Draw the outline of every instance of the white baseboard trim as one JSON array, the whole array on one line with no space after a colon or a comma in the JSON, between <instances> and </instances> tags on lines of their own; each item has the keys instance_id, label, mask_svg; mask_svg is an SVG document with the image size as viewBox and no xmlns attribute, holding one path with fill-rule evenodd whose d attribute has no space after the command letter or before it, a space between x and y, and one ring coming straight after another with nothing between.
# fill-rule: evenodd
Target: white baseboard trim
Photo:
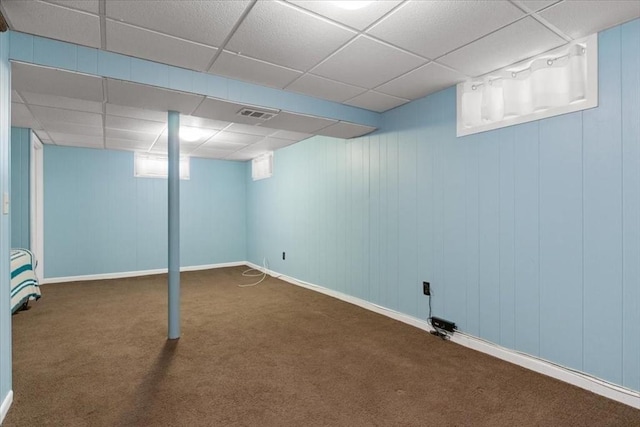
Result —
<instances>
[{"instance_id":1,"label":"white baseboard trim","mask_svg":"<svg viewBox=\"0 0 640 427\"><path fill-rule=\"evenodd\" d=\"M13 401L13 392L14 391L10 390L9 391L2 402L0 406L0 425L1 425L5 418L10 408Z\"/></svg>"},{"instance_id":2,"label":"white baseboard trim","mask_svg":"<svg viewBox=\"0 0 640 427\"><path fill-rule=\"evenodd\" d=\"M635 408L640 409L640 392L622 387L581 372L566 368L533 356L503 347L465 333L456 332L451 338L452 342L498 358L584 389ZM432 331L433 329L426 320L416 318L412 316L389 309L359 298L283 275L271 270L267 269L267 274L292 284L313 290L386 316L426 331ZM265 272L264 268L247 261L246 266Z\"/></svg>"},{"instance_id":3,"label":"white baseboard trim","mask_svg":"<svg viewBox=\"0 0 640 427\"><path fill-rule=\"evenodd\" d=\"M40 280L39 284L49 284L82 281L101 280L125 278L135 277L159 274L163 274L168 272L168 268L158 269L111 273L88 275L62 277L46 278ZM181 267L180 270L182 272L204 270L228 267L242 266L246 265L246 261L240 261L238 262L233 262L213 264Z\"/></svg>"}]
</instances>

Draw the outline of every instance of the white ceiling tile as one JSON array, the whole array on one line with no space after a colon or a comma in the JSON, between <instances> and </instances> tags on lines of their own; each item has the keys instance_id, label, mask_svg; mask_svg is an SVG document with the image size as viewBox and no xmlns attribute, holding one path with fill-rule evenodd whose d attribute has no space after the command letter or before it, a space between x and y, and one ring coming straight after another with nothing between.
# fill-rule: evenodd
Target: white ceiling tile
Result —
<instances>
[{"instance_id":1,"label":"white ceiling tile","mask_svg":"<svg viewBox=\"0 0 640 427\"><path fill-rule=\"evenodd\" d=\"M214 139L211 139L201 146L200 149L207 149L225 151L229 152L233 152L242 149L251 144L247 143L234 142L222 141L218 141Z\"/></svg>"},{"instance_id":2,"label":"white ceiling tile","mask_svg":"<svg viewBox=\"0 0 640 427\"><path fill-rule=\"evenodd\" d=\"M376 88L376 90L385 94L412 100L417 99L451 86L465 80L467 76L432 62Z\"/></svg>"},{"instance_id":3,"label":"white ceiling tile","mask_svg":"<svg viewBox=\"0 0 640 427\"><path fill-rule=\"evenodd\" d=\"M142 141L124 140L116 139L106 137L105 142L106 148L113 149L123 150L138 151L147 151L151 148L151 143L141 142Z\"/></svg>"},{"instance_id":4,"label":"white ceiling tile","mask_svg":"<svg viewBox=\"0 0 640 427\"><path fill-rule=\"evenodd\" d=\"M99 114L54 108L37 106L31 106L31 112L35 115L36 119L44 125L52 123L54 124L59 122L76 124L88 126L102 127L102 116Z\"/></svg>"},{"instance_id":5,"label":"white ceiling tile","mask_svg":"<svg viewBox=\"0 0 640 427\"><path fill-rule=\"evenodd\" d=\"M250 57L259 59L298 70L306 71L357 34L356 33L283 3L268 1L258 1L225 47L232 51L244 54Z\"/></svg>"},{"instance_id":6,"label":"white ceiling tile","mask_svg":"<svg viewBox=\"0 0 640 427\"><path fill-rule=\"evenodd\" d=\"M106 15L111 18L138 26L216 47L220 46L228 35L250 2L242 0L223 1L130 1L108 0L106 4Z\"/></svg>"},{"instance_id":7,"label":"white ceiling tile","mask_svg":"<svg viewBox=\"0 0 640 427\"><path fill-rule=\"evenodd\" d=\"M71 98L53 95L46 95L38 93L24 92L23 90L22 94L26 102L31 105L44 106L49 107L60 108L78 111L82 111L101 114L102 112L102 102L85 100L76 98Z\"/></svg>"},{"instance_id":8,"label":"white ceiling tile","mask_svg":"<svg viewBox=\"0 0 640 427\"><path fill-rule=\"evenodd\" d=\"M383 112L409 102L408 100L373 91L370 91L357 96L345 102L346 104L378 112Z\"/></svg>"},{"instance_id":9,"label":"white ceiling tile","mask_svg":"<svg viewBox=\"0 0 640 427\"><path fill-rule=\"evenodd\" d=\"M269 121L268 126L273 128L305 133L314 133L319 130L332 124L338 122L335 120L313 116L309 116L287 112L282 112L270 120Z\"/></svg>"},{"instance_id":10,"label":"white ceiling tile","mask_svg":"<svg viewBox=\"0 0 640 427\"><path fill-rule=\"evenodd\" d=\"M157 138L158 134L139 132L117 129L111 129L107 128L105 137L113 139L128 140L143 142L150 144L154 142Z\"/></svg>"},{"instance_id":11,"label":"white ceiling tile","mask_svg":"<svg viewBox=\"0 0 640 427\"><path fill-rule=\"evenodd\" d=\"M439 61L470 76L478 76L501 68L531 57L566 43L566 41L532 18L528 17L442 57ZM530 43L532 39L536 40L536 44Z\"/></svg>"},{"instance_id":12,"label":"white ceiling tile","mask_svg":"<svg viewBox=\"0 0 640 427\"><path fill-rule=\"evenodd\" d=\"M51 3L57 4L63 6L80 10L95 14L97 15L99 12L99 0L46 0L46 2Z\"/></svg>"},{"instance_id":13,"label":"white ceiling tile","mask_svg":"<svg viewBox=\"0 0 640 427\"><path fill-rule=\"evenodd\" d=\"M11 93L11 102L18 103L24 103L23 99L22 98L16 90L12 90Z\"/></svg>"},{"instance_id":14,"label":"white ceiling tile","mask_svg":"<svg viewBox=\"0 0 640 427\"><path fill-rule=\"evenodd\" d=\"M103 98L102 78L93 76L22 63L12 63L12 88L16 90L41 94L62 96L70 98L75 98L92 101L102 102Z\"/></svg>"},{"instance_id":15,"label":"white ceiling tile","mask_svg":"<svg viewBox=\"0 0 640 427\"><path fill-rule=\"evenodd\" d=\"M280 130L270 136L281 139L287 139L296 141L300 141L308 138L312 136L311 134L305 133L296 132L281 130Z\"/></svg>"},{"instance_id":16,"label":"white ceiling tile","mask_svg":"<svg viewBox=\"0 0 640 427\"><path fill-rule=\"evenodd\" d=\"M241 150L228 155L224 160L230 160L245 161L250 160L263 154L269 150L257 151L245 150Z\"/></svg>"},{"instance_id":17,"label":"white ceiling tile","mask_svg":"<svg viewBox=\"0 0 640 427\"><path fill-rule=\"evenodd\" d=\"M528 10L532 12L536 12L562 0L517 0L513 2L520 4L518 5L524 6Z\"/></svg>"},{"instance_id":18,"label":"white ceiling tile","mask_svg":"<svg viewBox=\"0 0 640 427\"><path fill-rule=\"evenodd\" d=\"M259 60L254 59L238 54L224 51L216 60L210 71L211 73L228 77L238 80L246 81L270 87L283 88L302 74L301 72Z\"/></svg>"},{"instance_id":19,"label":"white ceiling tile","mask_svg":"<svg viewBox=\"0 0 640 427\"><path fill-rule=\"evenodd\" d=\"M166 133L161 135L155 143L150 149L150 152L155 153L161 153L166 154L168 151L168 146ZM180 155L187 155L197 148L202 143L194 142L181 142L179 147Z\"/></svg>"},{"instance_id":20,"label":"white ceiling tile","mask_svg":"<svg viewBox=\"0 0 640 427\"><path fill-rule=\"evenodd\" d=\"M220 130L230 125L229 122L215 120L192 116L186 115L180 115L180 123L181 125L207 129Z\"/></svg>"},{"instance_id":21,"label":"white ceiling tile","mask_svg":"<svg viewBox=\"0 0 640 427\"><path fill-rule=\"evenodd\" d=\"M156 32L143 29L111 20L106 20L106 44L107 50L131 56L194 70L205 71L218 49Z\"/></svg>"},{"instance_id":22,"label":"white ceiling tile","mask_svg":"<svg viewBox=\"0 0 640 427\"><path fill-rule=\"evenodd\" d=\"M362 136L374 131L376 128L374 127L345 122L340 122L335 124L321 130L317 133L320 135L346 139Z\"/></svg>"},{"instance_id":23,"label":"white ceiling tile","mask_svg":"<svg viewBox=\"0 0 640 427\"><path fill-rule=\"evenodd\" d=\"M640 1L634 0L585 1L572 0L562 2L542 11L540 16L574 39L586 36L631 20L640 17Z\"/></svg>"},{"instance_id":24,"label":"white ceiling tile","mask_svg":"<svg viewBox=\"0 0 640 427\"><path fill-rule=\"evenodd\" d=\"M183 114L189 114L196 108L203 98L202 96L133 83L110 79L107 80L107 96L110 103L157 111L177 111Z\"/></svg>"},{"instance_id":25,"label":"white ceiling tile","mask_svg":"<svg viewBox=\"0 0 640 427\"><path fill-rule=\"evenodd\" d=\"M364 36L360 36L344 48L313 69L313 73L341 82L370 89L388 81L425 63L425 59L404 52Z\"/></svg>"},{"instance_id":26,"label":"white ceiling tile","mask_svg":"<svg viewBox=\"0 0 640 427\"><path fill-rule=\"evenodd\" d=\"M107 115L105 121L105 127L113 129L127 130L137 132L153 133L157 135L158 133L162 132L166 125L160 122L145 120L134 118Z\"/></svg>"},{"instance_id":27,"label":"white ceiling tile","mask_svg":"<svg viewBox=\"0 0 640 427\"><path fill-rule=\"evenodd\" d=\"M275 151L276 150L296 143L296 141L268 137L263 140L259 142L248 147L248 149L253 150Z\"/></svg>"},{"instance_id":28,"label":"white ceiling tile","mask_svg":"<svg viewBox=\"0 0 640 427\"><path fill-rule=\"evenodd\" d=\"M250 106L208 97L192 114L194 116L223 121L254 125L255 124L264 124L269 127L270 120L265 123L264 121L254 118L237 115L239 111L246 107L255 108ZM264 111L278 112L274 110L268 108L258 107L254 107L259 110Z\"/></svg>"},{"instance_id":29,"label":"white ceiling tile","mask_svg":"<svg viewBox=\"0 0 640 427\"><path fill-rule=\"evenodd\" d=\"M203 147L201 147L191 153L191 157L209 158L216 159L224 159L228 156L234 152L224 150L214 149L210 149Z\"/></svg>"},{"instance_id":30,"label":"white ceiling tile","mask_svg":"<svg viewBox=\"0 0 640 427\"><path fill-rule=\"evenodd\" d=\"M55 144L60 145L82 147L99 148L103 148L104 141L102 137L80 135L74 134L68 134L49 132L49 135Z\"/></svg>"},{"instance_id":31,"label":"white ceiling tile","mask_svg":"<svg viewBox=\"0 0 640 427\"><path fill-rule=\"evenodd\" d=\"M13 29L22 32L93 47L100 48L100 28L99 17L95 15L62 7L48 3L34 1L12 0L3 0L2 4Z\"/></svg>"},{"instance_id":32,"label":"white ceiling tile","mask_svg":"<svg viewBox=\"0 0 640 427\"><path fill-rule=\"evenodd\" d=\"M112 104L107 102L106 107L106 111L107 115L111 115L123 117L127 117L163 123L167 123L168 113L165 111L158 111Z\"/></svg>"},{"instance_id":33,"label":"white ceiling tile","mask_svg":"<svg viewBox=\"0 0 640 427\"><path fill-rule=\"evenodd\" d=\"M526 14L511 3L504 1L408 1L387 17L366 32L400 47L432 59L458 48L522 17Z\"/></svg>"},{"instance_id":34,"label":"white ceiling tile","mask_svg":"<svg viewBox=\"0 0 640 427\"><path fill-rule=\"evenodd\" d=\"M222 131L213 136L207 143L212 142L234 143L237 144L251 144L262 140L265 136L258 135L254 135Z\"/></svg>"},{"instance_id":35,"label":"white ceiling tile","mask_svg":"<svg viewBox=\"0 0 640 427\"><path fill-rule=\"evenodd\" d=\"M366 89L338 82L318 76L310 74L306 74L288 86L285 90L301 93L319 98L337 102L342 102L357 95L366 91Z\"/></svg>"},{"instance_id":36,"label":"white ceiling tile","mask_svg":"<svg viewBox=\"0 0 640 427\"><path fill-rule=\"evenodd\" d=\"M94 137L103 137L103 128L99 126L87 126L75 123L54 122L56 123L48 123L44 125L46 130L49 134L53 133L60 134L71 134Z\"/></svg>"},{"instance_id":37,"label":"white ceiling tile","mask_svg":"<svg viewBox=\"0 0 640 427\"><path fill-rule=\"evenodd\" d=\"M395 1L381 0L375 1L363 8L359 9L348 9L337 7L332 1L286 0L306 9L312 11L328 18L359 30L363 30L397 6L402 1Z\"/></svg>"},{"instance_id":38,"label":"white ceiling tile","mask_svg":"<svg viewBox=\"0 0 640 427\"><path fill-rule=\"evenodd\" d=\"M11 126L35 129L39 129L40 125L36 122L33 116L26 106L26 105L18 103L11 103Z\"/></svg>"},{"instance_id":39,"label":"white ceiling tile","mask_svg":"<svg viewBox=\"0 0 640 427\"><path fill-rule=\"evenodd\" d=\"M278 130L263 126L239 124L233 123L224 131L253 135L267 136L272 134Z\"/></svg>"}]
</instances>

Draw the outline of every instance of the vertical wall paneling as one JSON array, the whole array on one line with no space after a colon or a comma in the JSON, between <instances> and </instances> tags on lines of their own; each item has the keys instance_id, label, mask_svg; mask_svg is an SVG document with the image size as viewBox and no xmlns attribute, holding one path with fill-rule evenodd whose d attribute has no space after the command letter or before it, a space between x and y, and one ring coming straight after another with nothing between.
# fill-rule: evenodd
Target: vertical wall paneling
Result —
<instances>
[{"instance_id":1,"label":"vertical wall paneling","mask_svg":"<svg viewBox=\"0 0 640 427\"><path fill-rule=\"evenodd\" d=\"M429 140L423 136L423 131L416 131L416 200L416 234L417 242L416 246L417 256L417 291L420 295L418 299L417 317L423 319L428 318L428 307L429 297L423 296L421 287L423 281L433 282L432 263L433 255L431 231L430 227L432 223L432 207L430 196L432 194L431 179L432 174L430 144ZM419 120L426 120L427 115L422 104L418 110L421 114Z\"/></svg>"},{"instance_id":2,"label":"vertical wall paneling","mask_svg":"<svg viewBox=\"0 0 640 427\"><path fill-rule=\"evenodd\" d=\"M411 130L405 132L401 139L398 160L398 193L399 201L398 212L399 216L398 227L398 248L399 252L398 269L398 309L402 312L417 316L417 300L421 293L421 287L416 279L416 269L418 261L417 255L416 226L416 212L417 208L416 197L416 134Z\"/></svg>"},{"instance_id":3,"label":"vertical wall paneling","mask_svg":"<svg viewBox=\"0 0 640 427\"><path fill-rule=\"evenodd\" d=\"M350 179L351 185L349 226L350 232L350 238L347 246L350 248L350 262L348 266L349 278L352 294L365 299L362 266L364 251L364 216L365 204L363 172L364 168L363 161L363 141L360 139L356 140L348 141L351 154L350 165Z\"/></svg>"},{"instance_id":4,"label":"vertical wall paneling","mask_svg":"<svg viewBox=\"0 0 640 427\"><path fill-rule=\"evenodd\" d=\"M622 251L623 280L622 293L622 385L640 391L640 118L640 58L640 54L632 54L640 51L640 20L636 20L621 26L621 90L622 150Z\"/></svg>"},{"instance_id":5,"label":"vertical wall paneling","mask_svg":"<svg viewBox=\"0 0 640 427\"><path fill-rule=\"evenodd\" d=\"M361 153L362 157L361 186L362 199L361 212L361 217L362 249L358 267L361 272L361 276L360 280L361 286L361 297L370 301L370 292L369 283L370 277L369 273L370 241L369 229L370 227L370 183L369 179L370 173L370 136L361 138L362 149Z\"/></svg>"},{"instance_id":6,"label":"vertical wall paneling","mask_svg":"<svg viewBox=\"0 0 640 427\"><path fill-rule=\"evenodd\" d=\"M329 139L326 143L325 160L326 158L325 167L321 174L325 181L324 191L326 204L325 209L325 221L326 227L324 235L325 264L323 269L324 277L324 282L333 287L337 284L338 280L336 276L337 272L337 253L335 243L338 239L337 224L337 216L339 209L339 202L336 190L338 165L337 160L337 141Z\"/></svg>"},{"instance_id":7,"label":"vertical wall paneling","mask_svg":"<svg viewBox=\"0 0 640 427\"><path fill-rule=\"evenodd\" d=\"M600 82L599 87L599 108L583 111L583 184L584 188L583 215L584 262L583 267L584 291L584 369L600 377L609 379L616 383L622 383L622 314L620 310L622 299L622 211L621 86L620 76L621 52L620 27L600 34L598 43L602 52L599 63Z\"/></svg>"},{"instance_id":8,"label":"vertical wall paneling","mask_svg":"<svg viewBox=\"0 0 640 427\"><path fill-rule=\"evenodd\" d=\"M443 190L442 199L442 247L443 287L442 291L444 306L443 316L461 324L466 324L466 258L465 254L466 246L466 198L464 162L465 161L464 152L465 145L463 140L456 140L441 144L443 155L442 186Z\"/></svg>"},{"instance_id":9,"label":"vertical wall paneling","mask_svg":"<svg viewBox=\"0 0 640 427\"><path fill-rule=\"evenodd\" d=\"M515 248L514 225L514 152L514 137L515 127L504 128L504 136L500 138L499 173L499 265L500 321L500 344L506 347L513 348L515 344L515 289L514 252Z\"/></svg>"},{"instance_id":10,"label":"vertical wall paneling","mask_svg":"<svg viewBox=\"0 0 640 427\"><path fill-rule=\"evenodd\" d=\"M539 239L539 122L531 122L515 127L514 146L514 246L514 271L515 339L514 348L532 355L539 355L540 321Z\"/></svg>"},{"instance_id":11,"label":"vertical wall paneling","mask_svg":"<svg viewBox=\"0 0 640 427\"><path fill-rule=\"evenodd\" d=\"M385 286L386 290L384 304L387 307L398 310L398 277L399 255L399 240L398 233L400 216L399 213L398 168L399 147L398 136L397 132L390 132L387 136L386 175L387 191L387 215L385 227L386 228L387 250L386 281Z\"/></svg>"},{"instance_id":12,"label":"vertical wall paneling","mask_svg":"<svg viewBox=\"0 0 640 427\"><path fill-rule=\"evenodd\" d=\"M455 88L450 88L384 113L382 128L373 135L346 141L317 136L278 151L278 160L302 171L291 176L296 185L249 183L250 207L265 194L295 195L298 205L312 204L310 188L323 188L323 208L294 210L291 220L297 223L291 238L305 251L312 224L320 228L319 233L329 240L317 247L335 248L335 280L320 274L319 284L419 318L426 318L429 299L421 295L420 281L432 282L433 314L455 321L462 331L637 390L640 386L640 113L640 23L639 19L600 34L600 106L594 109L459 138L455 137ZM313 258L288 260L284 272L305 281L304 264L316 270L333 263ZM249 208L249 227L264 220ZM335 145L335 179L332 171L328 146ZM251 246L275 244L258 236L249 242ZM323 163L323 168L309 168L310 159ZM336 207L331 204L331 191L335 192Z\"/></svg>"},{"instance_id":13,"label":"vertical wall paneling","mask_svg":"<svg viewBox=\"0 0 640 427\"><path fill-rule=\"evenodd\" d=\"M335 183L336 193L336 201L338 208L336 215L336 230L337 236L335 248L336 266L336 289L340 291L345 292L347 288L347 261L348 251L346 241L348 230L347 224L348 206L349 200L347 188L347 174L348 170L347 157L347 153L348 145L341 141L336 141L336 179Z\"/></svg>"},{"instance_id":14,"label":"vertical wall paneling","mask_svg":"<svg viewBox=\"0 0 640 427\"><path fill-rule=\"evenodd\" d=\"M464 329L475 336L479 336L480 312L480 297L479 272L480 266L479 262L480 256L479 215L479 187L480 169L478 140L481 136L476 134L463 139L466 154L464 167L466 196L465 203L465 220L466 238L465 242L466 304L466 322L461 325Z\"/></svg>"},{"instance_id":15,"label":"vertical wall paneling","mask_svg":"<svg viewBox=\"0 0 640 427\"><path fill-rule=\"evenodd\" d=\"M6 291L0 293L0 402L4 402L12 388L12 353L10 293L5 290L10 289L10 263L11 231L10 216L0 210L0 287ZM0 33L0 203L4 194L10 194L10 180L11 172L10 163L11 155L10 127L11 69L9 61L9 33Z\"/></svg>"},{"instance_id":16,"label":"vertical wall paneling","mask_svg":"<svg viewBox=\"0 0 640 427\"><path fill-rule=\"evenodd\" d=\"M11 128L11 247L16 248L30 248L30 145L31 133L29 129L21 128Z\"/></svg>"},{"instance_id":17,"label":"vertical wall paneling","mask_svg":"<svg viewBox=\"0 0 640 427\"><path fill-rule=\"evenodd\" d=\"M500 178L500 144L488 134L484 134L478 142L479 168L480 166L478 195L479 199L478 211L479 215L478 223L479 237L479 307L480 317L479 332L481 337L496 343L500 342L500 244L499 238L500 220L499 182Z\"/></svg>"},{"instance_id":18,"label":"vertical wall paneling","mask_svg":"<svg viewBox=\"0 0 640 427\"><path fill-rule=\"evenodd\" d=\"M376 134L370 137L369 154L369 228L368 232L369 238L369 258L368 262L369 300L376 304L380 304L380 288L381 284L380 273L380 264L381 260L380 251L381 246L380 241L380 228L381 224L380 217L380 167L381 151L380 136Z\"/></svg>"},{"instance_id":19,"label":"vertical wall paneling","mask_svg":"<svg viewBox=\"0 0 640 427\"><path fill-rule=\"evenodd\" d=\"M540 121L540 261L541 331L546 332L541 336L540 355L544 358L556 361L564 365L582 369L583 345L583 229L582 144L582 113L574 113Z\"/></svg>"},{"instance_id":20,"label":"vertical wall paneling","mask_svg":"<svg viewBox=\"0 0 640 427\"><path fill-rule=\"evenodd\" d=\"M45 278L124 272L167 268L167 183L164 179L138 178L133 177L133 154L129 152L52 146L44 145L44 230ZM181 245L183 266L190 266L239 261L246 259L246 236L245 163L200 159L191 159L191 180L183 181L182 212L189 212L189 222L181 221L181 230L185 235Z\"/></svg>"},{"instance_id":21,"label":"vertical wall paneling","mask_svg":"<svg viewBox=\"0 0 640 427\"><path fill-rule=\"evenodd\" d=\"M387 159L388 157L388 134L379 134L378 137L380 141L379 168L379 220L380 224L379 229L379 248L378 255L379 259L378 304L383 306L387 306L387 292L389 257L387 252L388 242L388 231L386 226L388 222L389 188L387 179L388 173Z\"/></svg>"}]
</instances>

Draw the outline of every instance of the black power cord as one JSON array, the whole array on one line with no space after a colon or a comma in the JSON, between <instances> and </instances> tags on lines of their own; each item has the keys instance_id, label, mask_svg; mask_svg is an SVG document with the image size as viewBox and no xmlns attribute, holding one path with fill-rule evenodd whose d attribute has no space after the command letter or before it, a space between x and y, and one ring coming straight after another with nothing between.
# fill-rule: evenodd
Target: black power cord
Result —
<instances>
[{"instance_id":1,"label":"black power cord","mask_svg":"<svg viewBox=\"0 0 640 427\"><path fill-rule=\"evenodd\" d=\"M429 332L431 333L430 334L437 336L444 340L450 340L450 335L445 331L441 329L434 326L432 322L432 316L431 293L430 291L428 296L429 300L429 314L427 320L428 324L430 325L433 330Z\"/></svg>"}]
</instances>

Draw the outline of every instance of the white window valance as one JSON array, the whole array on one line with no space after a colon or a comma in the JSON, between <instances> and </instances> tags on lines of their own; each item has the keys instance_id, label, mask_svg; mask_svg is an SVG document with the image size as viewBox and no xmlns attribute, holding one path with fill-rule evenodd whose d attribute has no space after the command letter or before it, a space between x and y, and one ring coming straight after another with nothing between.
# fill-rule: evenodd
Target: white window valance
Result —
<instances>
[{"instance_id":1,"label":"white window valance","mask_svg":"<svg viewBox=\"0 0 640 427\"><path fill-rule=\"evenodd\" d=\"M513 65L488 75L459 84L457 88L458 96L457 105L458 113L457 122L458 136L466 135L589 108L597 106L597 34L538 56L523 63Z\"/></svg>"}]
</instances>

